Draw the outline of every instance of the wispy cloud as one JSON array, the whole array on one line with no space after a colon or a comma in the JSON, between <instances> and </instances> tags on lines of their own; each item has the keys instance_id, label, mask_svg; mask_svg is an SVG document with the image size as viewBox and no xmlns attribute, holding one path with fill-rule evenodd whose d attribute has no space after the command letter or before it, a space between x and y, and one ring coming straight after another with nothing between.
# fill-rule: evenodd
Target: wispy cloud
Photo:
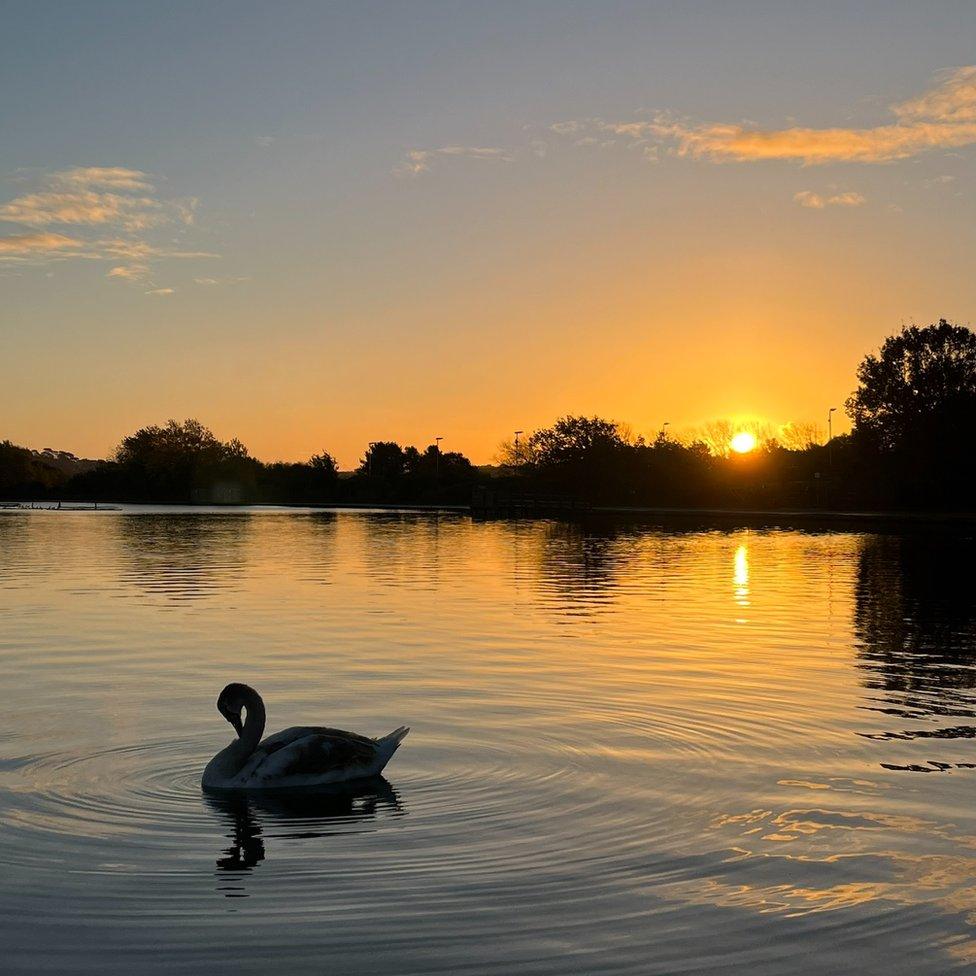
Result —
<instances>
[{"instance_id":1,"label":"wispy cloud","mask_svg":"<svg viewBox=\"0 0 976 976\"><path fill-rule=\"evenodd\" d=\"M35 227L54 225L80 225L84 226L113 225L129 231L138 231L172 222L191 223L195 200L160 200L155 195L155 189L144 172L117 167L74 168L46 176L39 191L17 197L0 206L0 220Z\"/></svg>"},{"instance_id":2,"label":"wispy cloud","mask_svg":"<svg viewBox=\"0 0 976 976\"><path fill-rule=\"evenodd\" d=\"M392 170L400 177L418 177L453 158L510 163L517 159L545 158L560 142L584 149L612 150L615 146L631 150L650 163L657 163L663 154L713 162L793 161L808 165L843 162L869 164L886 163L909 158L934 150L955 150L976 144L976 64L940 71L929 88L918 95L889 107L890 121L867 127L764 127L754 123L703 122L668 112L647 113L643 118L611 120L595 117L554 121L542 130L532 125L523 126L526 141L518 150L453 144L430 149L410 148ZM796 203L812 209L861 206L866 202L864 196L852 191L823 194L806 189L795 196Z\"/></svg>"},{"instance_id":3,"label":"wispy cloud","mask_svg":"<svg viewBox=\"0 0 976 976\"><path fill-rule=\"evenodd\" d=\"M892 107L895 115L909 124L922 119L932 119L947 123L976 123L976 64L942 71L939 75L939 83L917 97Z\"/></svg>"},{"instance_id":4,"label":"wispy cloud","mask_svg":"<svg viewBox=\"0 0 976 976\"><path fill-rule=\"evenodd\" d=\"M175 293L175 289L171 287L165 287L163 288L157 288L146 291L145 294L152 296L168 296Z\"/></svg>"},{"instance_id":5,"label":"wispy cloud","mask_svg":"<svg viewBox=\"0 0 976 976\"><path fill-rule=\"evenodd\" d=\"M105 274L116 281L148 281L153 260L169 258L214 258L216 254L152 240L152 231L165 227L180 234L193 225L198 204L196 197L161 198L148 173L123 167L76 167L44 175L33 190L0 204L0 221L29 228L34 232L0 236L0 262L41 264L73 258L116 262ZM71 228L71 236L48 228Z\"/></svg>"},{"instance_id":6,"label":"wispy cloud","mask_svg":"<svg viewBox=\"0 0 976 976\"><path fill-rule=\"evenodd\" d=\"M114 190L131 191L150 191L154 189L146 173L121 167L77 167L54 174L50 178L53 183L68 186L76 186L81 188L100 187Z\"/></svg>"},{"instance_id":7,"label":"wispy cloud","mask_svg":"<svg viewBox=\"0 0 976 976\"><path fill-rule=\"evenodd\" d=\"M586 119L562 121L551 124L547 129L558 136L571 138L573 145L584 148L589 147L608 149L621 145L629 149L639 150L641 155L650 162L658 161L660 135L655 128L655 123L647 121L619 122L609 121L596 117Z\"/></svg>"},{"instance_id":8,"label":"wispy cloud","mask_svg":"<svg viewBox=\"0 0 976 976\"><path fill-rule=\"evenodd\" d=\"M106 277L120 279L130 281L140 281L146 279L149 275L149 269L148 265L131 264L129 265L115 266L106 272Z\"/></svg>"},{"instance_id":9,"label":"wispy cloud","mask_svg":"<svg viewBox=\"0 0 976 976\"><path fill-rule=\"evenodd\" d=\"M430 170L434 162L441 158L458 157L482 160L492 160L502 162L512 162L515 158L509 151L494 147L474 147L453 145L430 149L410 149L394 168L394 174L402 176L416 176Z\"/></svg>"},{"instance_id":10,"label":"wispy cloud","mask_svg":"<svg viewBox=\"0 0 976 976\"><path fill-rule=\"evenodd\" d=\"M866 203L866 197L857 192L847 191L826 195L819 194L808 189L795 193L793 199L802 207L813 209L824 209L831 206L857 207Z\"/></svg>"},{"instance_id":11,"label":"wispy cloud","mask_svg":"<svg viewBox=\"0 0 976 976\"><path fill-rule=\"evenodd\" d=\"M46 256L50 258L76 256L84 256L85 242L61 234L50 232L38 232L0 237L0 262L19 262L28 261L40 255Z\"/></svg>"},{"instance_id":12,"label":"wispy cloud","mask_svg":"<svg viewBox=\"0 0 976 976\"><path fill-rule=\"evenodd\" d=\"M558 122L549 127L552 133L575 136L595 131L620 137L634 144L669 144L675 155L718 162L749 162L767 160L794 160L808 165L836 162L880 163L904 159L935 149L955 149L976 143L976 64L943 71L932 87L918 96L890 107L894 122L866 128L840 127L818 128L767 128L738 123L703 123L677 117L669 113L658 113L648 120L612 122L599 119Z\"/></svg>"},{"instance_id":13,"label":"wispy cloud","mask_svg":"<svg viewBox=\"0 0 976 976\"><path fill-rule=\"evenodd\" d=\"M193 279L195 284L202 286L211 287L226 285L233 285L250 280L248 276L223 276L221 277L196 277Z\"/></svg>"}]
</instances>

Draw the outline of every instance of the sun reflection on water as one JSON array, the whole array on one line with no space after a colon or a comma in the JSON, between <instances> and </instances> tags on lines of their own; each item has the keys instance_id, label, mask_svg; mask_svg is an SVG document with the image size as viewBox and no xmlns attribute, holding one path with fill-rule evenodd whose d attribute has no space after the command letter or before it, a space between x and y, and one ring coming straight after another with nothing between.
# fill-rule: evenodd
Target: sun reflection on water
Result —
<instances>
[{"instance_id":1,"label":"sun reflection on water","mask_svg":"<svg viewBox=\"0 0 976 976\"><path fill-rule=\"evenodd\" d=\"M750 598L750 572L748 547L744 543L739 545L735 552L734 561L733 582L735 603L742 608L747 608L751 606ZM737 618L736 623L748 623L746 618Z\"/></svg>"}]
</instances>

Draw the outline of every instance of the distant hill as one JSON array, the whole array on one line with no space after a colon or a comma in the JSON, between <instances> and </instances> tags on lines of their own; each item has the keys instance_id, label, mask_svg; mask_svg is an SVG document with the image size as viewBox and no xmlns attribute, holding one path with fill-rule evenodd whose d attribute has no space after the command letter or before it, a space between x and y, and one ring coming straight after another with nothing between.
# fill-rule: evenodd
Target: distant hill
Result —
<instances>
[{"instance_id":1,"label":"distant hill","mask_svg":"<svg viewBox=\"0 0 976 976\"><path fill-rule=\"evenodd\" d=\"M57 470L67 477L71 477L75 475L89 471L98 466L102 461L80 458L70 452L57 450L46 446L43 450L28 449L32 456L38 463Z\"/></svg>"},{"instance_id":2,"label":"distant hill","mask_svg":"<svg viewBox=\"0 0 976 976\"><path fill-rule=\"evenodd\" d=\"M37 450L19 446L7 440L0 440L0 497L11 498L25 498L44 497L46 493L60 489L76 476L85 475L100 466L102 462L78 457L72 453L51 448Z\"/></svg>"}]
</instances>

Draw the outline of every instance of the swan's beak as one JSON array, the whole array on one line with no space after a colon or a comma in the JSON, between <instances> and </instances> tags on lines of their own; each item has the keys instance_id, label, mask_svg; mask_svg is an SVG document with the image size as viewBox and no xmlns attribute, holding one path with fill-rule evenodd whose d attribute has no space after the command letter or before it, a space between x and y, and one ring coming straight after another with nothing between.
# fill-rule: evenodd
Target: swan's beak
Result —
<instances>
[{"instance_id":1,"label":"swan's beak","mask_svg":"<svg viewBox=\"0 0 976 976\"><path fill-rule=\"evenodd\" d=\"M228 715L228 719L235 729L239 737L242 737L243 727L241 719L241 714L239 713L231 713Z\"/></svg>"}]
</instances>

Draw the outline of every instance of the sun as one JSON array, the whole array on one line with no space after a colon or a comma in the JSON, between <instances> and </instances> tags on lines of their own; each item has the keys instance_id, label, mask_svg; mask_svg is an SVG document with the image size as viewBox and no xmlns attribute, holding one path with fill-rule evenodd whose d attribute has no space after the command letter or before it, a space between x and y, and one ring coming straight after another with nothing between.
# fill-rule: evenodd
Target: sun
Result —
<instances>
[{"instance_id":1,"label":"sun","mask_svg":"<svg viewBox=\"0 0 976 976\"><path fill-rule=\"evenodd\" d=\"M750 452L756 448L757 444L757 440L754 434L748 431L740 431L733 436L730 442L730 446L732 450L738 453L743 454Z\"/></svg>"}]
</instances>

